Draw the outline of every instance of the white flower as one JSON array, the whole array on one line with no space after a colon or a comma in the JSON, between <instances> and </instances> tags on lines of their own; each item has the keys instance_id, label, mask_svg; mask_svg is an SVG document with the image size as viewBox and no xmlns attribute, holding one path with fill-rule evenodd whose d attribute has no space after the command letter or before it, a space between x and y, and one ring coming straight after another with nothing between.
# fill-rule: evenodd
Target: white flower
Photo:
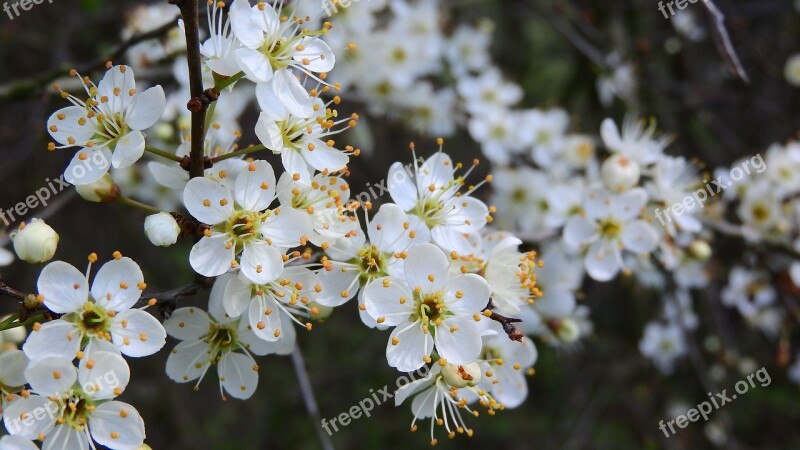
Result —
<instances>
[{"instance_id":1,"label":"white flower","mask_svg":"<svg viewBox=\"0 0 800 450\"><path fill-rule=\"evenodd\" d=\"M393 328L386 353L390 365L404 372L416 370L428 362L434 347L442 359L454 364L464 364L474 361L479 355L481 346L480 333L474 319L488 304L491 289L483 278L474 274L452 276L449 270L449 260L442 250L431 244L421 244L409 248L404 268L404 278L389 276L376 279L365 287L364 296L366 311L379 323Z\"/></svg>"},{"instance_id":2,"label":"white flower","mask_svg":"<svg viewBox=\"0 0 800 450\"><path fill-rule=\"evenodd\" d=\"M498 67L490 67L475 77L462 77L457 84L457 89L462 98L466 100L466 110L473 114L480 115L492 110L503 109L513 106L521 100L523 95L522 89L516 84L506 81Z\"/></svg>"},{"instance_id":3,"label":"white flower","mask_svg":"<svg viewBox=\"0 0 800 450\"><path fill-rule=\"evenodd\" d=\"M418 222L422 222L429 231L433 242L446 250L466 254L470 254L471 246L465 234L476 232L483 228L489 219L489 208L481 201L469 195L484 182L479 183L465 192L459 192L464 183L465 175L454 178L456 168L448 155L439 151L420 165L415 158L414 175L409 174L402 164L397 162L391 166L388 177L388 189L393 200L408 213L412 220L411 227L415 229Z\"/></svg>"},{"instance_id":4,"label":"white flower","mask_svg":"<svg viewBox=\"0 0 800 450\"><path fill-rule=\"evenodd\" d=\"M599 100L602 105L607 107L611 105L615 96L627 102L634 102L637 86L637 80L634 66L630 63L619 61L618 58L611 58L612 63L615 67L612 73L608 74L604 74L599 77L596 84Z\"/></svg>"},{"instance_id":5,"label":"white flower","mask_svg":"<svg viewBox=\"0 0 800 450\"><path fill-rule=\"evenodd\" d=\"M184 383L197 380L196 389L210 367L215 365L220 381L220 393L224 399L223 389L231 396L238 399L247 399L253 395L258 383L258 367L252 355L264 355L272 353L283 354L291 353L295 345L295 333L293 327L287 327L279 340L270 342L257 338L247 322L238 318L232 318L225 313L223 306L223 298L229 281L235 278L229 274L219 277L212 289L208 312L192 307L178 308L164 324L170 335L182 341L170 353L165 370L171 379L179 383Z\"/></svg>"},{"instance_id":6,"label":"white flower","mask_svg":"<svg viewBox=\"0 0 800 450\"><path fill-rule=\"evenodd\" d=\"M789 228L790 218L782 201L782 195L773 183L761 179L747 185L747 189L742 196L741 201L735 211L742 222L744 235L748 240L757 242L766 238L783 236Z\"/></svg>"},{"instance_id":7,"label":"white flower","mask_svg":"<svg viewBox=\"0 0 800 450\"><path fill-rule=\"evenodd\" d=\"M621 133L612 119L606 118L601 125L601 136L606 147L611 151L622 155L636 162L643 168L657 161L662 156L663 151L671 140L670 136L655 137L656 131L656 125L653 121L646 129L643 121L630 118L625 119Z\"/></svg>"},{"instance_id":8,"label":"white flower","mask_svg":"<svg viewBox=\"0 0 800 450\"><path fill-rule=\"evenodd\" d=\"M249 79L257 83L273 82L271 87L282 104L294 114L300 116L309 116L311 105L311 98L292 72L294 68L312 78L318 79L313 73L327 73L334 67L335 57L329 46L319 38L324 34L323 30L312 31L306 30L301 18L289 18L283 21L273 5L263 2L251 7L248 0L234 0L230 10L230 17L233 34L243 46L233 51L239 66Z\"/></svg>"},{"instance_id":9,"label":"white flower","mask_svg":"<svg viewBox=\"0 0 800 450\"><path fill-rule=\"evenodd\" d=\"M484 155L495 164L504 166L510 164L513 156L521 154L531 138L521 125L522 114L510 110L503 107L494 106L480 114L472 116L468 123L468 130L472 138L481 144Z\"/></svg>"},{"instance_id":10,"label":"white flower","mask_svg":"<svg viewBox=\"0 0 800 450\"><path fill-rule=\"evenodd\" d=\"M785 145L775 144L771 145L767 151L764 162L752 172L759 173L764 172L767 177L778 186L780 193L784 195L792 195L800 192L800 143L796 142L791 142ZM748 168L748 174L754 175Z\"/></svg>"},{"instance_id":11,"label":"white flower","mask_svg":"<svg viewBox=\"0 0 800 450\"><path fill-rule=\"evenodd\" d=\"M231 269L241 268L242 273L254 282L262 284L272 281L279 277L283 269L282 255L286 249L298 246L310 232L311 227L308 215L291 208L268 210L275 198L275 177L271 166L265 161L255 161L239 174L235 181L232 193L230 187L205 177L194 178L188 182L184 192L184 204L192 216L210 226L205 235L190 251L190 262L193 268L202 275L210 277L221 275Z\"/></svg>"},{"instance_id":12,"label":"white flower","mask_svg":"<svg viewBox=\"0 0 800 450\"><path fill-rule=\"evenodd\" d=\"M647 183L646 188L652 200L660 202L660 207L665 208L664 217L659 214L655 217L662 223L669 235L674 236L680 231L696 233L701 231L702 224L695 216L704 205L693 202L690 208L683 207L683 214L671 214L668 209L677 204L685 204L684 199L691 197L694 192L703 188L700 184L697 167L689 163L682 157L662 156L651 169L651 181Z\"/></svg>"},{"instance_id":13,"label":"white flower","mask_svg":"<svg viewBox=\"0 0 800 450\"><path fill-rule=\"evenodd\" d=\"M202 43L199 50L203 56L207 58L205 64L215 73L225 76L233 76L241 71L235 56L235 52L241 45L235 37L231 34L230 27L230 21L224 19L226 16L224 9L224 3L217 1L212 1L207 3L207 8L208 28L211 35L206 41Z\"/></svg>"},{"instance_id":14,"label":"white flower","mask_svg":"<svg viewBox=\"0 0 800 450\"><path fill-rule=\"evenodd\" d=\"M42 220L34 218L29 224L22 222L19 227L19 230L11 235L15 251L20 259L32 264L36 264L43 263L52 259L56 252L59 240L59 235L48 225Z\"/></svg>"},{"instance_id":15,"label":"white flower","mask_svg":"<svg viewBox=\"0 0 800 450\"><path fill-rule=\"evenodd\" d=\"M280 340L294 322L307 329L311 330L311 322L304 323L297 317L306 318L320 311L313 306L308 305L317 302L317 297L322 288L318 277L313 271L301 266L290 266L285 268L280 278L268 283L258 284L234 276L228 281L224 291L223 307L228 316L237 317L247 314L248 322L253 333L260 339L271 342Z\"/></svg>"},{"instance_id":16,"label":"white flower","mask_svg":"<svg viewBox=\"0 0 800 450\"><path fill-rule=\"evenodd\" d=\"M51 149L77 146L81 148L74 157L64 173L66 181L72 184L86 184L98 180L108 171L109 167L124 168L132 165L142 157L145 147L145 139L142 131L154 125L164 112L166 101L164 91L159 85L138 94L136 89L133 71L129 66L112 66L106 73L102 81L97 86L90 82L84 86L89 98L85 102L62 91L62 96L75 105L58 110L49 117L47 125L49 133L60 146L50 143Z\"/></svg>"},{"instance_id":17,"label":"white flower","mask_svg":"<svg viewBox=\"0 0 800 450\"><path fill-rule=\"evenodd\" d=\"M640 177L640 166L634 161L628 159L624 156L617 154L610 157L604 161L601 167L601 176L606 189L613 192L620 192L632 188L638 184Z\"/></svg>"},{"instance_id":18,"label":"white flower","mask_svg":"<svg viewBox=\"0 0 800 450\"><path fill-rule=\"evenodd\" d=\"M165 342L166 334L160 322L147 312L132 308L140 298L145 285L141 269L131 258L120 257L103 265L95 277L90 290L87 278L74 267L64 262L58 261L49 264L42 270L37 284L40 297L47 308L57 314L65 314L59 319L35 325L23 348L27 356L32 359L47 357L75 358L84 347L87 355L97 350L117 351L132 357L148 356L160 350Z\"/></svg>"},{"instance_id":19,"label":"white flower","mask_svg":"<svg viewBox=\"0 0 800 450\"><path fill-rule=\"evenodd\" d=\"M257 99L262 110L254 132L265 147L280 155L284 167L289 174L298 176L308 183L313 169L326 174L343 170L349 162L349 155L359 153L348 146L345 150L335 148L335 142L330 137L356 125L356 116L339 119L336 111L329 106L339 101L338 97L326 103L319 99L314 100L313 112L303 115L298 115L287 109L270 88L268 84L262 84L256 87ZM347 124L342 127L337 127L342 124Z\"/></svg>"},{"instance_id":20,"label":"white flower","mask_svg":"<svg viewBox=\"0 0 800 450\"><path fill-rule=\"evenodd\" d=\"M49 358L32 361L25 373L34 394L17 400L8 407L4 423L10 434L33 440L44 439L44 449L76 449L87 450L95 447L95 443L115 450L133 450L142 445L145 437L144 422L136 409L128 404L114 400L126 387L130 378L129 368L120 355L109 352L99 351L82 359L77 370L68 358Z\"/></svg>"},{"instance_id":21,"label":"white flower","mask_svg":"<svg viewBox=\"0 0 800 450\"><path fill-rule=\"evenodd\" d=\"M324 269L319 272L320 279L323 285L323 291L318 301L321 305L332 307L338 306L353 298L358 292L361 317L365 324L374 327L378 324L365 311L362 288L375 279L389 275L403 277L403 259L409 246L414 242L423 243L428 242L421 238L425 234L412 228L409 218L401 208L394 204L384 204L367 225L366 235L360 231L360 226L325 249L327 257L323 261Z\"/></svg>"},{"instance_id":22,"label":"white flower","mask_svg":"<svg viewBox=\"0 0 800 450\"><path fill-rule=\"evenodd\" d=\"M686 354L687 350L684 333L682 329L677 325L672 323L664 325L654 322L650 322L645 328L644 335L639 344L640 352L645 356L652 359L657 368L664 374L670 374L674 369L675 361Z\"/></svg>"},{"instance_id":23,"label":"white flower","mask_svg":"<svg viewBox=\"0 0 800 450\"><path fill-rule=\"evenodd\" d=\"M460 23L445 45L444 55L454 73L459 74L463 74L473 71L480 71L491 64L489 49L491 42L491 33L494 25L486 21L482 21L477 27Z\"/></svg>"},{"instance_id":24,"label":"white flower","mask_svg":"<svg viewBox=\"0 0 800 450\"><path fill-rule=\"evenodd\" d=\"M171 214L164 212L146 216L144 224L145 234L153 245L167 247L176 243L181 231L181 229L174 217Z\"/></svg>"},{"instance_id":25,"label":"white flower","mask_svg":"<svg viewBox=\"0 0 800 450\"><path fill-rule=\"evenodd\" d=\"M9 266L14 260L14 254L10 251L4 248L0 247L0 267ZM3 237L0 235L0 239Z\"/></svg>"},{"instance_id":26,"label":"white flower","mask_svg":"<svg viewBox=\"0 0 800 450\"><path fill-rule=\"evenodd\" d=\"M487 335L483 337L483 346L481 358L481 366L484 376L479 387L491 393L492 397L506 408L516 408L524 402L528 393L527 381L525 376L536 362L538 355L536 347L532 340L524 336L521 341L515 341L511 339L500 329L497 334Z\"/></svg>"},{"instance_id":27,"label":"white flower","mask_svg":"<svg viewBox=\"0 0 800 450\"><path fill-rule=\"evenodd\" d=\"M787 61L785 67L784 74L785 72L785 77L788 83L796 87L800 87L800 53L798 53L790 56Z\"/></svg>"},{"instance_id":28,"label":"white flower","mask_svg":"<svg viewBox=\"0 0 800 450\"><path fill-rule=\"evenodd\" d=\"M730 272L727 286L722 289L721 294L722 304L731 307L735 307L743 317L749 320L757 318L761 311L773 305L777 298L777 294L769 279L768 274L763 272L748 270L737 265Z\"/></svg>"},{"instance_id":29,"label":"white flower","mask_svg":"<svg viewBox=\"0 0 800 450\"><path fill-rule=\"evenodd\" d=\"M308 183L301 179L295 180L288 172L284 172L278 182L278 198L284 207L290 207L309 215L312 226L312 231L308 240L318 247L326 243L330 244L343 237L355 228L359 228L356 218L348 215L346 206L350 198L350 187L341 176L328 176L321 174L314 175Z\"/></svg>"},{"instance_id":30,"label":"white flower","mask_svg":"<svg viewBox=\"0 0 800 450\"><path fill-rule=\"evenodd\" d=\"M569 246L586 250L584 264L588 274L597 281L610 281L624 265L621 251L626 250L643 255L654 250L658 242L658 234L651 224L639 218L642 210L647 201L647 194L642 188L635 188L619 194L612 194L600 189L594 189L590 191L584 204L585 215L581 216L574 216L567 221L564 230L564 240Z\"/></svg>"},{"instance_id":31,"label":"white flower","mask_svg":"<svg viewBox=\"0 0 800 450\"><path fill-rule=\"evenodd\" d=\"M531 156L536 163L545 168L552 166L554 161L559 154L569 125L569 117L565 110L558 108L547 110L533 109L521 111L519 124L523 129L525 143L532 143Z\"/></svg>"}]
</instances>

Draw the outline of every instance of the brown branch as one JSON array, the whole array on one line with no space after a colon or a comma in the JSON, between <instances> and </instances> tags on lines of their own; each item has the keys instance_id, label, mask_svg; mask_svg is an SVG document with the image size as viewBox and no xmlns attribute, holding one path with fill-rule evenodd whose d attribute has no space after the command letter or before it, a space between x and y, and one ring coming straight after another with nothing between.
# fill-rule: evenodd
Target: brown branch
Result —
<instances>
[{"instance_id":1,"label":"brown branch","mask_svg":"<svg viewBox=\"0 0 800 450\"><path fill-rule=\"evenodd\" d=\"M507 317L493 311L494 307L491 298L486 308L483 312L484 316L500 323L504 331L512 341L523 341L524 333L517 328L514 324L523 322L521 319Z\"/></svg>"},{"instance_id":2,"label":"brown branch","mask_svg":"<svg viewBox=\"0 0 800 450\"><path fill-rule=\"evenodd\" d=\"M724 23L725 17L712 0L704 0L702 3L713 19L714 40L718 50L725 60L731 71L740 78L745 85L750 85L750 80L731 42L730 37Z\"/></svg>"},{"instance_id":3,"label":"brown branch","mask_svg":"<svg viewBox=\"0 0 800 450\"><path fill-rule=\"evenodd\" d=\"M168 317L175 308L177 301L180 299L193 296L213 286L214 282L214 278L201 278L190 284L167 291L154 294L142 295L138 302L131 308L139 308L147 306L149 307L158 306L163 317Z\"/></svg>"}]
</instances>

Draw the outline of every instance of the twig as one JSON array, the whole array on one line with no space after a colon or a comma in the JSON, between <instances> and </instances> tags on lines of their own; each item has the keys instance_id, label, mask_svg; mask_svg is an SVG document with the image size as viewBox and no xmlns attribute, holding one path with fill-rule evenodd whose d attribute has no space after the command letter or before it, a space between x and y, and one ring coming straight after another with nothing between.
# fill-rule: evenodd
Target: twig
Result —
<instances>
[{"instance_id":1,"label":"twig","mask_svg":"<svg viewBox=\"0 0 800 450\"><path fill-rule=\"evenodd\" d=\"M206 168L205 153L205 123L206 111L209 103L217 98L212 88L209 92L204 92L203 85L199 33L199 13L198 0L169 0L169 3L176 4L179 8L184 22L187 50L187 60L189 73L190 97L187 108L191 113L191 144L189 169L190 177L202 177Z\"/></svg>"},{"instance_id":2,"label":"twig","mask_svg":"<svg viewBox=\"0 0 800 450\"><path fill-rule=\"evenodd\" d=\"M315 400L312 386L305 365L304 359L298 344L292 354L292 360L307 411L313 422L313 426L319 437L321 443L324 450L334 450L333 444L330 438L321 427L321 417L318 406Z\"/></svg>"},{"instance_id":3,"label":"twig","mask_svg":"<svg viewBox=\"0 0 800 450\"><path fill-rule=\"evenodd\" d=\"M713 19L715 44L732 72L740 78L745 85L750 85L750 80L731 42L730 37L724 23L725 17L712 0L704 0L702 3Z\"/></svg>"},{"instance_id":4,"label":"twig","mask_svg":"<svg viewBox=\"0 0 800 450\"><path fill-rule=\"evenodd\" d=\"M173 306L178 299L193 296L206 289L210 288L213 284L213 279L208 279L204 278L187 285L156 294L142 295L138 302L132 308L138 308L151 305L155 299L155 304L160 305L164 308L166 306Z\"/></svg>"},{"instance_id":5,"label":"twig","mask_svg":"<svg viewBox=\"0 0 800 450\"><path fill-rule=\"evenodd\" d=\"M602 69L607 70L611 69L610 65L603 54L587 39L576 30L569 21L561 17L557 17L546 13L535 4L524 4L529 7L546 22L565 37L578 50L586 56L589 60Z\"/></svg>"},{"instance_id":6,"label":"twig","mask_svg":"<svg viewBox=\"0 0 800 450\"><path fill-rule=\"evenodd\" d=\"M505 333L508 335L509 339L516 341L522 341L524 334L523 332L516 328L515 323L522 323L521 319L507 317L493 311L494 307L491 298L488 304L484 311L484 316L500 323Z\"/></svg>"}]
</instances>

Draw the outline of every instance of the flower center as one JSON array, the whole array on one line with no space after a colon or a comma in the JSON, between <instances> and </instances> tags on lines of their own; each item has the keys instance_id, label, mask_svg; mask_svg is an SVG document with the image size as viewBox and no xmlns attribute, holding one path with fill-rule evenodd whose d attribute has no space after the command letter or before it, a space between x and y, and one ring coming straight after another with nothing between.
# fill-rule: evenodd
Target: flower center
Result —
<instances>
[{"instance_id":1,"label":"flower center","mask_svg":"<svg viewBox=\"0 0 800 450\"><path fill-rule=\"evenodd\" d=\"M442 290L433 293L422 295L416 292L414 294L415 308L410 320L413 322L420 320L425 327L431 324L437 325L449 315L444 303L444 298Z\"/></svg>"},{"instance_id":2,"label":"flower center","mask_svg":"<svg viewBox=\"0 0 800 450\"><path fill-rule=\"evenodd\" d=\"M104 336L110 331L112 316L106 309L92 301L88 301L84 306L83 311L70 314L69 320L77 324L82 331L82 334L87 335Z\"/></svg>"},{"instance_id":3,"label":"flower center","mask_svg":"<svg viewBox=\"0 0 800 450\"><path fill-rule=\"evenodd\" d=\"M386 258L382 252L380 252L376 246L365 246L351 262L359 267L359 280L362 286L364 286L374 279L387 275L386 270Z\"/></svg>"},{"instance_id":4,"label":"flower center","mask_svg":"<svg viewBox=\"0 0 800 450\"><path fill-rule=\"evenodd\" d=\"M622 231L622 224L618 221L610 217L601 221L598 226L600 234L605 238L610 239L617 239Z\"/></svg>"}]
</instances>

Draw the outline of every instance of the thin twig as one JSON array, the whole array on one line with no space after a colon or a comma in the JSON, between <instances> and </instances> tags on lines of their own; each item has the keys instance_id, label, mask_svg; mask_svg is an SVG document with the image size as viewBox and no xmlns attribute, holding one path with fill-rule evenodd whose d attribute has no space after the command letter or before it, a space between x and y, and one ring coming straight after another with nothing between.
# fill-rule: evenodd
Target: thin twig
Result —
<instances>
[{"instance_id":1,"label":"thin twig","mask_svg":"<svg viewBox=\"0 0 800 450\"><path fill-rule=\"evenodd\" d=\"M292 354L292 361L300 386L301 391L308 414L313 422L313 426L319 437L321 443L324 450L335 450L329 435L322 429L321 425L322 421L318 406L316 402L309 376L306 369L303 356L297 344Z\"/></svg>"},{"instance_id":2,"label":"thin twig","mask_svg":"<svg viewBox=\"0 0 800 450\"><path fill-rule=\"evenodd\" d=\"M741 79L744 84L749 85L750 80L731 42L730 37L724 23L726 18L712 0L704 0L702 3L713 19L714 40L718 50L726 61L731 71Z\"/></svg>"},{"instance_id":3,"label":"thin twig","mask_svg":"<svg viewBox=\"0 0 800 450\"><path fill-rule=\"evenodd\" d=\"M139 301L135 304L133 308L138 308L148 306L154 299L158 305L173 304L179 299L192 296L193 296L204 290L209 288L213 283L213 279L205 279L203 280L199 280L193 283L167 291L155 294L142 295Z\"/></svg>"}]
</instances>

